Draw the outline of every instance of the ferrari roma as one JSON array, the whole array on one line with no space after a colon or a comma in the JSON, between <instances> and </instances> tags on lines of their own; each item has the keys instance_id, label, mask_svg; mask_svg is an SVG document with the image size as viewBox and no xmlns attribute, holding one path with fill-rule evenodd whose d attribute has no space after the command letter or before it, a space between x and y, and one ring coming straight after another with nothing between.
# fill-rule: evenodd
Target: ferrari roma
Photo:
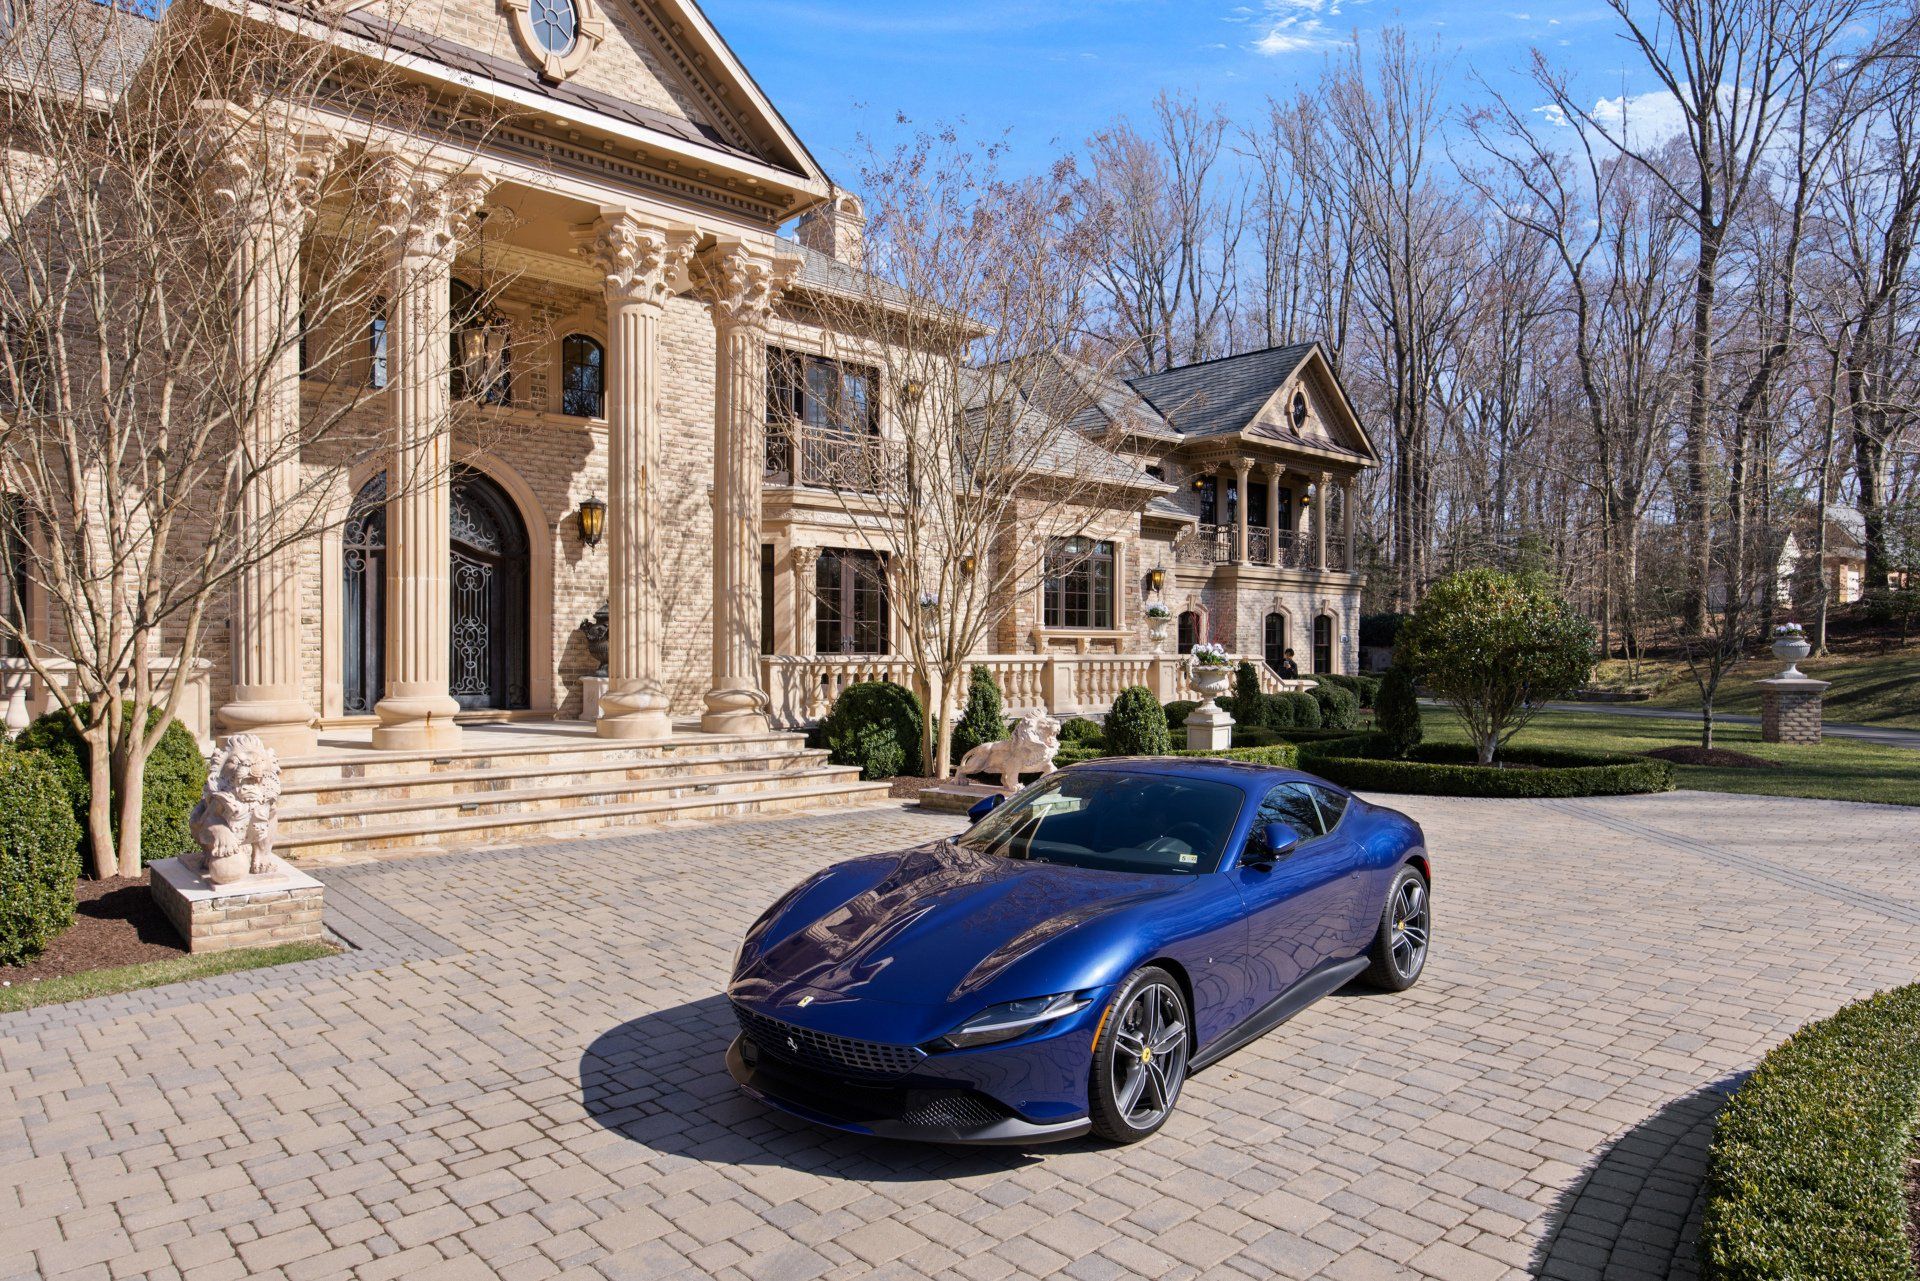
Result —
<instances>
[{"instance_id":1,"label":"ferrari roma","mask_svg":"<svg viewBox=\"0 0 1920 1281\"><path fill-rule=\"evenodd\" d=\"M741 1028L726 1056L730 1073L750 1095L813 1122L859 1133L939 1142L1030 1144L1092 1133L1123 1144L1148 1137L1166 1122L1188 1078L1357 977L1388 991L1406 990L1421 977L1432 937L1431 866L1420 827L1408 818L1301 772L1210 759L1104 760L1059 770L1001 804L977 807L972 828L955 838L833 865L785 893L747 932L728 992Z\"/></svg>"}]
</instances>

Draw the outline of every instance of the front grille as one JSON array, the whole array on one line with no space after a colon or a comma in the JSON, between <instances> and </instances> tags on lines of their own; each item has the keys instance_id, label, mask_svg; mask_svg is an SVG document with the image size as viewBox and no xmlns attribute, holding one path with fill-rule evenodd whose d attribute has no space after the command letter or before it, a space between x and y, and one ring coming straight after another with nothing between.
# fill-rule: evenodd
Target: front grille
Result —
<instances>
[{"instance_id":1,"label":"front grille","mask_svg":"<svg viewBox=\"0 0 1920 1281\"><path fill-rule=\"evenodd\" d=\"M981 1129L1008 1118L1011 1114L1007 1109L982 1096L970 1093L941 1093L926 1091L916 1091L909 1095L909 1104L899 1119L912 1126L969 1131Z\"/></svg>"},{"instance_id":2,"label":"front grille","mask_svg":"<svg viewBox=\"0 0 1920 1281\"><path fill-rule=\"evenodd\" d=\"M923 1130L966 1132L981 1129L1012 1117L1013 1113L990 1098L957 1089L909 1089L902 1085L878 1083L866 1084L821 1072L762 1051L750 1040L741 1053L754 1071L754 1085L774 1097L825 1115L858 1124L898 1121Z\"/></svg>"},{"instance_id":3,"label":"front grille","mask_svg":"<svg viewBox=\"0 0 1920 1281\"><path fill-rule=\"evenodd\" d=\"M926 1055L916 1047L882 1044L818 1032L762 1015L738 1005L734 1007L743 1032L758 1046L777 1057L815 1067L883 1077L900 1076L913 1070Z\"/></svg>"}]
</instances>

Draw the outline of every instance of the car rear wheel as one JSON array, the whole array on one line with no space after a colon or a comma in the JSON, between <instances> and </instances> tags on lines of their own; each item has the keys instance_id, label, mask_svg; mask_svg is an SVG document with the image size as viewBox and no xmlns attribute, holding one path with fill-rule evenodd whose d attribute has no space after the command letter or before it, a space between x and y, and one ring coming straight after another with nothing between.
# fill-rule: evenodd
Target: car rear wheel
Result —
<instances>
[{"instance_id":1,"label":"car rear wheel","mask_svg":"<svg viewBox=\"0 0 1920 1281\"><path fill-rule=\"evenodd\" d=\"M1404 991L1416 984L1424 969L1432 934L1432 912L1430 888L1425 877L1416 866L1408 865L1401 868L1390 889L1375 938L1369 953L1370 965L1365 978L1375 986L1390 991Z\"/></svg>"},{"instance_id":2,"label":"car rear wheel","mask_svg":"<svg viewBox=\"0 0 1920 1281\"><path fill-rule=\"evenodd\" d=\"M1155 965L1136 970L1118 987L1096 1038L1090 1094L1090 1113L1095 1134L1117 1143L1136 1143L1157 1131L1171 1114L1185 1081L1192 1047L1192 1020L1184 995L1172 975Z\"/></svg>"}]
</instances>

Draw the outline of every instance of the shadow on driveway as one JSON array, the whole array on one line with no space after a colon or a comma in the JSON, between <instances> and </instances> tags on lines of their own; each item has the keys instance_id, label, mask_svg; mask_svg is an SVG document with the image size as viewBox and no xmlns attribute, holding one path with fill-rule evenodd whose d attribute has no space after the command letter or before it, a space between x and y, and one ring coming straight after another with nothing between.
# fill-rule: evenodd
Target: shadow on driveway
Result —
<instances>
[{"instance_id":1,"label":"shadow on driveway","mask_svg":"<svg viewBox=\"0 0 1920 1281\"><path fill-rule=\"evenodd\" d=\"M1011 1171L1036 1162L1042 1149L942 1147L868 1138L816 1127L775 1111L741 1092L726 1070L724 1057L738 1026L727 1000L718 995L646 1015L601 1034L582 1055L579 1072L583 1105L599 1125L653 1151L705 1161L790 1168L832 1178L885 1182L944 1180ZM1101 1145L1085 1139L1047 1147L1045 1151L1090 1150Z\"/></svg>"},{"instance_id":2,"label":"shadow on driveway","mask_svg":"<svg viewBox=\"0 0 1920 1281\"><path fill-rule=\"evenodd\" d=\"M1745 1073L1712 1084L1670 1104L1614 1142L1554 1206L1533 1260L1533 1274L1542 1281L1691 1281L1699 1276L1698 1242L1709 1147L1717 1114L1745 1078Z\"/></svg>"}]
</instances>

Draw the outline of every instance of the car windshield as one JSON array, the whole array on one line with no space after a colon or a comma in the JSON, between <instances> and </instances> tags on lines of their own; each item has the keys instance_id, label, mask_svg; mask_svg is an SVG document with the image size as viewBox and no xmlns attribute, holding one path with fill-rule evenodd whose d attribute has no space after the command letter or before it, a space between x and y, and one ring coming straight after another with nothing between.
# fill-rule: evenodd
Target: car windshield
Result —
<instances>
[{"instance_id":1,"label":"car windshield","mask_svg":"<svg viewBox=\"0 0 1920 1281\"><path fill-rule=\"evenodd\" d=\"M1137 873L1202 874L1217 870L1244 798L1239 788L1215 781L1166 775L1077 770L1049 777L1009 801L959 839L961 844L974 850L1011 859Z\"/></svg>"}]
</instances>

